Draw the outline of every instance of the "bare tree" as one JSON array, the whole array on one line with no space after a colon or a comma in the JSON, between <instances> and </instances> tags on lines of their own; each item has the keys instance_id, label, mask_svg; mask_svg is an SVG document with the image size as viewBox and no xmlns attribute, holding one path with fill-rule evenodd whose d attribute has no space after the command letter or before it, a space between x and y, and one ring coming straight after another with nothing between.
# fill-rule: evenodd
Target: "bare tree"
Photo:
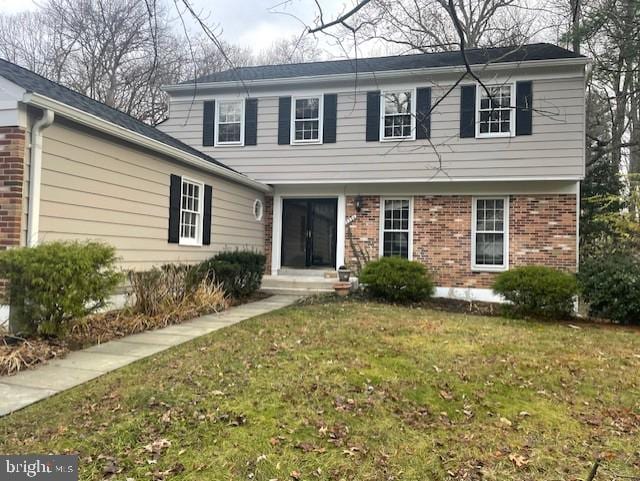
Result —
<instances>
[{"instance_id":1,"label":"bare tree","mask_svg":"<svg viewBox=\"0 0 640 481\"><path fill-rule=\"evenodd\" d=\"M316 61L322 59L322 52L318 45L317 39L307 35L297 35L292 37L280 39L272 43L270 47L260 51L256 55L254 60L256 64L277 64L298 63Z\"/></svg>"},{"instance_id":2,"label":"bare tree","mask_svg":"<svg viewBox=\"0 0 640 481\"><path fill-rule=\"evenodd\" d=\"M455 0L450 6L448 0L371 0L357 5L367 4L365 8L360 9L336 25L342 26L361 45L373 40L395 46L398 52L414 51L433 52L457 49L460 42L459 33L451 18L455 12L467 48L513 45L522 45L540 31L539 10L530 7L521 0Z\"/></svg>"}]
</instances>

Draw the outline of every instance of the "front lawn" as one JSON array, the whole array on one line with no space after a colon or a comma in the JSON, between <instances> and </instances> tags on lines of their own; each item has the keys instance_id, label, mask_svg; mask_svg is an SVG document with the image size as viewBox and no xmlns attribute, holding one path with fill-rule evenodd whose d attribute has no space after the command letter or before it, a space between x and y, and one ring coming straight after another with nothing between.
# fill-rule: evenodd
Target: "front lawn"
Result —
<instances>
[{"instance_id":1,"label":"front lawn","mask_svg":"<svg viewBox=\"0 0 640 481\"><path fill-rule=\"evenodd\" d=\"M596 456L604 459L596 480L611 480L615 475L640 476L640 331L632 328L528 322L387 306L373 303L345 302L293 307L255 318L135 364L0 420L0 453L80 452L81 479L146 480L422 480L435 479L584 480Z\"/></svg>"}]
</instances>

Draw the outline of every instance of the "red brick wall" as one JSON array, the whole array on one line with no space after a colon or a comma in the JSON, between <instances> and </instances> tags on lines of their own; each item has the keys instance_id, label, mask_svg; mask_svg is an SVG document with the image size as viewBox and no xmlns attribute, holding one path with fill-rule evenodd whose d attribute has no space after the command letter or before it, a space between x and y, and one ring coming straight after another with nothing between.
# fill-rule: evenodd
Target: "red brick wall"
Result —
<instances>
[{"instance_id":1,"label":"red brick wall","mask_svg":"<svg viewBox=\"0 0 640 481\"><path fill-rule=\"evenodd\" d=\"M20 245L24 173L24 165L26 133L24 129L16 127L0 127L0 250Z\"/></svg>"},{"instance_id":2,"label":"red brick wall","mask_svg":"<svg viewBox=\"0 0 640 481\"><path fill-rule=\"evenodd\" d=\"M378 241L379 235L380 196L361 196L361 212L356 212L356 196L346 196L346 218L348 222L355 215L354 220L346 225L345 240L345 263L352 269L357 270L359 262L362 263L368 258L373 259L377 258L379 253L379 245Z\"/></svg>"},{"instance_id":3,"label":"red brick wall","mask_svg":"<svg viewBox=\"0 0 640 481\"><path fill-rule=\"evenodd\" d=\"M427 265L434 275L437 285L447 287L467 287L486 288L491 286L496 274L485 272L472 272L471 267L471 234L472 196L441 196L414 196L413 229L413 258ZM557 194L553 195L510 195L509 217L510 221L509 263L511 267L532 264L546 265L569 271L576 271L576 195ZM369 253L373 259L378 257L379 215L379 196L365 196L363 200L363 208L351 226L354 241ZM356 267L348 229L345 248L346 258L352 268ZM355 213L355 197L347 197L347 219Z\"/></svg>"},{"instance_id":4,"label":"red brick wall","mask_svg":"<svg viewBox=\"0 0 640 481\"><path fill-rule=\"evenodd\" d=\"M264 222L265 250L264 252L266 257L265 272L267 274L271 274L272 236L273 210L273 196L265 196L263 218Z\"/></svg>"},{"instance_id":5,"label":"red brick wall","mask_svg":"<svg viewBox=\"0 0 640 481\"><path fill-rule=\"evenodd\" d=\"M20 246L23 193L25 147L26 133L24 129L16 127L0 127L0 250ZM0 297L4 296L7 288L7 283L6 279L0 279Z\"/></svg>"}]
</instances>

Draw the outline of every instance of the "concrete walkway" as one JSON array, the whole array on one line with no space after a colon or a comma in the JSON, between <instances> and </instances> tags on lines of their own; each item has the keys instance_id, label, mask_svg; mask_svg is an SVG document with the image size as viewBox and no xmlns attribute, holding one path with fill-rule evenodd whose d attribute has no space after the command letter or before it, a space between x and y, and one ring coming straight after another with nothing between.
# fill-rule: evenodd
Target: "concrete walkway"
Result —
<instances>
[{"instance_id":1,"label":"concrete walkway","mask_svg":"<svg viewBox=\"0 0 640 481\"><path fill-rule=\"evenodd\" d=\"M136 361L222 328L291 304L299 297L286 295L276 295L266 299L234 307L221 313L203 316L181 324L129 336L70 353L64 358L51 361L39 367L10 376L0 377L0 417L53 395L81 384Z\"/></svg>"}]
</instances>

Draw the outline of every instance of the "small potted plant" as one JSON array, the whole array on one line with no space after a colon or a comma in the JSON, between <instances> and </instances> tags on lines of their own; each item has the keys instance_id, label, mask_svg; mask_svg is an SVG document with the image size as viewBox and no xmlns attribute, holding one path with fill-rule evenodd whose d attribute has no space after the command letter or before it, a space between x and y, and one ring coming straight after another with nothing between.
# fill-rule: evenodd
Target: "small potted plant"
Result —
<instances>
[{"instance_id":1,"label":"small potted plant","mask_svg":"<svg viewBox=\"0 0 640 481\"><path fill-rule=\"evenodd\" d=\"M351 270L347 268L347 267L343 265L338 268L338 276L339 282L349 282L350 274L351 274Z\"/></svg>"}]
</instances>

